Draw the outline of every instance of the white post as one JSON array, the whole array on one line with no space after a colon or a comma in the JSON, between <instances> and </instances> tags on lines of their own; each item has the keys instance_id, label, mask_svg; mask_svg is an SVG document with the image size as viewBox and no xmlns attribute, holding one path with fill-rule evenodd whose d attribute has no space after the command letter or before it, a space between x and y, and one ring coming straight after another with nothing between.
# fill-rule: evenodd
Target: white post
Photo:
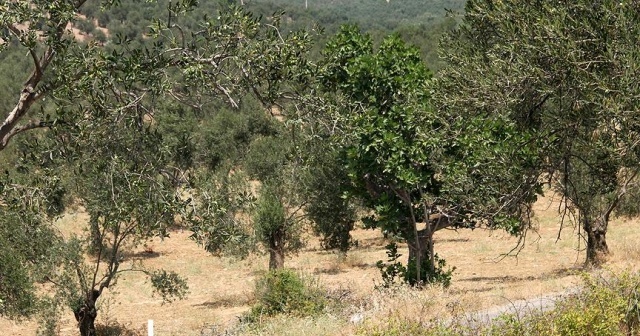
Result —
<instances>
[{"instance_id":1,"label":"white post","mask_svg":"<svg viewBox=\"0 0 640 336\"><path fill-rule=\"evenodd\" d=\"M148 336L154 336L154 324L152 319L148 320Z\"/></svg>"}]
</instances>

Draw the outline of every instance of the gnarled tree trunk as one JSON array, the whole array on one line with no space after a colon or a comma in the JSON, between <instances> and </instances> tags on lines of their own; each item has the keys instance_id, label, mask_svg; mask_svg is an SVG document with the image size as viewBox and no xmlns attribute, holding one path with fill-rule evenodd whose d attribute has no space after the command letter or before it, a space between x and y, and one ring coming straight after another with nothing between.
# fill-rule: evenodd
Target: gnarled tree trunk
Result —
<instances>
[{"instance_id":1,"label":"gnarled tree trunk","mask_svg":"<svg viewBox=\"0 0 640 336\"><path fill-rule=\"evenodd\" d=\"M608 224L608 218L605 216L594 220L589 218L583 218L583 229L587 237L587 251L586 264L589 266L598 266L605 261L609 251L606 241L606 236Z\"/></svg>"},{"instance_id":2,"label":"gnarled tree trunk","mask_svg":"<svg viewBox=\"0 0 640 336\"><path fill-rule=\"evenodd\" d=\"M284 268L284 251L281 249L276 249L272 248L270 250L269 269L271 270L280 269Z\"/></svg>"},{"instance_id":3,"label":"gnarled tree trunk","mask_svg":"<svg viewBox=\"0 0 640 336\"><path fill-rule=\"evenodd\" d=\"M86 298L82 305L74 311L75 318L78 323L79 330L81 336L96 336L95 321L97 317L97 311L95 305L96 301L101 293L97 290L93 290L91 296Z\"/></svg>"},{"instance_id":4,"label":"gnarled tree trunk","mask_svg":"<svg viewBox=\"0 0 640 336\"><path fill-rule=\"evenodd\" d=\"M282 230L276 230L271 237L269 244L269 253L270 257L269 262L269 269L271 270L280 269L284 268L285 248L284 233L283 235Z\"/></svg>"}]
</instances>

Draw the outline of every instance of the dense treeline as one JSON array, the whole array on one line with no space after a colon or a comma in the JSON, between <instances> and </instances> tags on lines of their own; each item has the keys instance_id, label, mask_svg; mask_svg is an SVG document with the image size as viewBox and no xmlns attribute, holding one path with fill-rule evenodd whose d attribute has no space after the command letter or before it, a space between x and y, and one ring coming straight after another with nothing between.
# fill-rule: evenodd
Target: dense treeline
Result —
<instances>
[{"instance_id":1,"label":"dense treeline","mask_svg":"<svg viewBox=\"0 0 640 336\"><path fill-rule=\"evenodd\" d=\"M281 24L283 32L302 29L310 29L317 25L330 34L336 33L342 24L356 24L364 31L372 34L377 41L389 34L395 32L420 48L423 55L431 66L437 69L441 66L436 53L437 42L442 33L455 27L456 17L462 12L465 1L402 1L394 3L388 3L384 1L342 1L318 2L305 8L303 3L284 1L261 1L246 1L244 7L257 15L271 17L275 13L284 13ZM151 2L144 2L125 0L120 5L109 10L101 10L98 1L88 1L81 11L90 20L80 22L79 28L87 33L91 33L101 40L105 39L103 30L96 29L96 25L107 29L111 37L121 35L141 43L144 41L144 35L155 18L169 19L167 8L170 2L166 0ZM199 24L204 16L215 17L224 2L214 1L200 1L197 10L179 18L174 17L174 24L178 24L190 31L200 30ZM316 41L316 54L321 49L324 39Z\"/></svg>"}]
</instances>

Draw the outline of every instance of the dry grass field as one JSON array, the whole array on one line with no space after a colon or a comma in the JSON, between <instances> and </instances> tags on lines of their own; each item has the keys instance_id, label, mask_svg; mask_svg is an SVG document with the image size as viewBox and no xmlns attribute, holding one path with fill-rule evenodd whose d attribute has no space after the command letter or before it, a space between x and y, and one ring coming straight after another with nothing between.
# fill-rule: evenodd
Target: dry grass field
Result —
<instances>
[{"instance_id":1,"label":"dry grass field","mask_svg":"<svg viewBox=\"0 0 640 336\"><path fill-rule=\"evenodd\" d=\"M360 243L346 257L320 250L317 241L311 238L306 250L286 261L286 266L316 278L322 286L334 293L343 293L348 307L339 312L326 314L316 318L281 317L265 321L255 333L262 335L351 335L359 327L349 322L349 317L356 313L371 321L399 318L426 321L435 318L447 319L455 315L507 304L512 301L561 291L579 284L584 256L583 246L572 227L565 228L558 239L559 218L556 203L550 198L544 198L535 205L538 232L529 233L524 248L517 257L500 257L515 246L517 239L499 231L476 230L442 231L436 234L436 252L457 268L449 289L431 288L420 291L405 289L393 293L375 290L374 285L381 280L375 261L386 259L385 249L386 241L378 231L357 230L354 235ZM146 248L132 253L135 258L142 259L148 268L160 267L173 270L189 278L190 293L187 299L163 306L159 297L153 297L149 284L138 273L125 274L113 289L101 297L98 322L102 324L118 323L133 331L143 332L148 319L155 320L156 335L209 335L237 323L239 315L247 311L254 300L253 294L255 279L265 272L268 262L267 256L254 256L242 261L217 258L208 254L191 241L187 231L174 231L169 239L150 242ZM608 240L612 255L605 267L615 270L633 268L640 256L640 233L636 230L637 220L616 219L611 225ZM34 335L36 327L31 321L18 324L0 319L1 335ZM87 219L84 213L68 214L59 224L64 233L79 230ZM60 335L77 335L72 312L66 312L60 328ZM406 255L406 247L400 251Z\"/></svg>"}]
</instances>

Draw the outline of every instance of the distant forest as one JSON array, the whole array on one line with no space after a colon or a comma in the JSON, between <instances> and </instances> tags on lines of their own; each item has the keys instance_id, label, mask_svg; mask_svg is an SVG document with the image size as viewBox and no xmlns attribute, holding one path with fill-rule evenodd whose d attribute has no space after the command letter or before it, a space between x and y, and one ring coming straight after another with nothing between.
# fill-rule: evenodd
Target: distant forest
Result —
<instances>
[{"instance_id":1,"label":"distant forest","mask_svg":"<svg viewBox=\"0 0 640 336\"><path fill-rule=\"evenodd\" d=\"M273 8L280 8L291 14L293 18L302 20L311 19L330 27L346 23L355 23L365 30L372 30L393 31L404 26L425 26L437 24L450 12L451 15L457 15L463 12L465 0L389 0L296 0L253 0L245 2L248 6L268 11Z\"/></svg>"},{"instance_id":2,"label":"distant forest","mask_svg":"<svg viewBox=\"0 0 640 336\"><path fill-rule=\"evenodd\" d=\"M464 10L465 0L405 0L401 1L371 0L357 0L307 1L307 9L304 0L289 1L285 0L247 0L242 2L247 9L258 15L269 17L276 13L284 12L282 27L287 30L295 30L317 26L322 28L331 36L344 24L356 24L365 32L369 33L378 41L391 33L398 33L406 41L419 47L430 68L435 71L440 67L435 50L441 33L455 26L455 20ZM121 34L131 39L143 41L144 32L151 23L151 19L168 15L169 0L159 0L155 2L146 2L135 0L122 0L120 6L107 11L101 11L97 0L91 0L82 8L87 17L95 19L100 27L107 28L112 36ZM204 16L212 16L216 14L221 5L242 5L240 0L204 0L199 2L198 10L187 18L182 18L180 24L192 28ZM90 20L84 27L78 27L90 34L95 28ZM101 32L95 31L102 39ZM321 46L325 41L318 41Z\"/></svg>"},{"instance_id":3,"label":"distant forest","mask_svg":"<svg viewBox=\"0 0 640 336\"><path fill-rule=\"evenodd\" d=\"M320 1L308 0L306 10L304 0L244 0L244 6L254 14L270 17L275 13L284 12L282 28L288 31L318 27L325 29L326 35L316 40L315 52L318 56L327 37L337 32L340 26L346 24L356 24L378 42L391 33L397 33L407 42L416 46L420 49L422 57L432 71L437 72L442 66L437 54L437 46L439 38L443 33L455 27L457 16L464 11L465 0L405 0L401 1L371 0L332 0ZM88 20L78 22L76 28L89 39L94 39L106 43L110 39L125 38L141 44L145 44L145 36L153 22L153 18L168 17L170 0L158 0L154 2L135 0L120 0L121 5L105 10L101 9L99 0L88 0L81 10ZM14 70L27 68L31 65L22 51L16 49L15 52L3 52L0 56L0 74L5 80L0 85L0 108L8 109L14 102L9 93L15 92L24 79L15 77L25 72ZM186 17L181 17L179 24L189 30L197 30L203 16L215 16L222 5L241 5L241 0L201 0L197 10Z\"/></svg>"}]
</instances>

